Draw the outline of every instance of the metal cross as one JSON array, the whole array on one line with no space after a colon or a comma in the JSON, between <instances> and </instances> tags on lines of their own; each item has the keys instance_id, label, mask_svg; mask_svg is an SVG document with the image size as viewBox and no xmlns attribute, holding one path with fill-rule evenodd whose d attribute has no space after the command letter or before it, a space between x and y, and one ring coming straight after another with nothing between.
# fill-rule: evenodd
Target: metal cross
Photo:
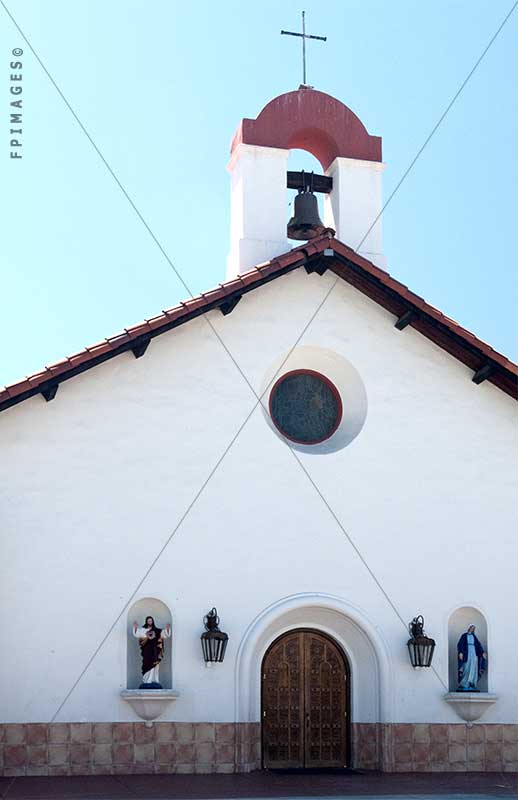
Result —
<instances>
[{"instance_id":1,"label":"metal cross","mask_svg":"<svg viewBox=\"0 0 518 800\"><path fill-rule=\"evenodd\" d=\"M305 29L305 11L302 11L302 33L281 30L281 34L290 35L302 38L302 46L303 68L303 85L306 85L306 47L305 45L306 39L312 39L324 41L327 41L327 37L306 34Z\"/></svg>"}]
</instances>

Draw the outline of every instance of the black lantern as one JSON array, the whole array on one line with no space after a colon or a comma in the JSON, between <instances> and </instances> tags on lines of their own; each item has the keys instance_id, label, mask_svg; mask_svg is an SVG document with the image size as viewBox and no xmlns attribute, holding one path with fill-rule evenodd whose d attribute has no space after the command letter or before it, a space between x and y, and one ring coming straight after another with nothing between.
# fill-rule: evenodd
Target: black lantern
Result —
<instances>
[{"instance_id":1,"label":"black lantern","mask_svg":"<svg viewBox=\"0 0 518 800\"><path fill-rule=\"evenodd\" d=\"M209 613L204 618L205 631L201 636L201 640L204 659L206 663L219 663L223 662L228 641L228 635L219 630L219 619L216 608L213 607Z\"/></svg>"},{"instance_id":2,"label":"black lantern","mask_svg":"<svg viewBox=\"0 0 518 800\"><path fill-rule=\"evenodd\" d=\"M411 636L407 644L411 663L414 668L419 667L430 667L432 662L433 655L436 644L434 640L426 636L424 632L424 618L420 614L409 623L409 632Z\"/></svg>"}]
</instances>

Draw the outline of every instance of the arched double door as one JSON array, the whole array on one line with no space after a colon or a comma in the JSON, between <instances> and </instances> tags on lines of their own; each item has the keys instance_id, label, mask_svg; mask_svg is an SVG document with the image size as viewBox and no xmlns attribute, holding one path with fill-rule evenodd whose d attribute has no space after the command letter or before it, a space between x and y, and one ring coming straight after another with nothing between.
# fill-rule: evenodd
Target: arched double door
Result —
<instances>
[{"instance_id":1,"label":"arched double door","mask_svg":"<svg viewBox=\"0 0 518 800\"><path fill-rule=\"evenodd\" d=\"M272 644L264 656L262 667L262 739L263 767L271 769L302 768L343 768L348 766L349 740L349 670L345 657L336 643L326 635L312 630L295 630L283 635Z\"/></svg>"}]
</instances>

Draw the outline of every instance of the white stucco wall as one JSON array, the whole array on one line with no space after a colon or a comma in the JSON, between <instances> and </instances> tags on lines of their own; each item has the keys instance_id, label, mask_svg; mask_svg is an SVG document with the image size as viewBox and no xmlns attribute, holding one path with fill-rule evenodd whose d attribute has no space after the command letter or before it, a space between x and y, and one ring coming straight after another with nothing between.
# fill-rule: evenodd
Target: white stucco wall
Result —
<instances>
[{"instance_id":1,"label":"white stucco wall","mask_svg":"<svg viewBox=\"0 0 518 800\"><path fill-rule=\"evenodd\" d=\"M237 275L286 252L290 246L287 237L286 199L287 195L286 178L289 150L240 143L233 152L228 167L231 179L230 206L230 250L227 260L227 278L231 279Z\"/></svg>"},{"instance_id":2,"label":"white stucco wall","mask_svg":"<svg viewBox=\"0 0 518 800\"><path fill-rule=\"evenodd\" d=\"M470 371L410 328L397 332L391 315L340 281L300 343L337 352L357 369L367 392L368 411L363 430L347 448L328 454L297 453L381 585L383 593L289 450L256 409L193 506L195 497L257 401L203 318L153 340L143 359L127 353L65 383L50 404L38 396L0 414L1 607L3 624L24 635L0 662L2 721L49 721L119 613L119 622L59 713L58 721L135 719L118 694L126 685L126 607L142 597L160 598L171 611L173 623L173 688L181 693L164 718L197 721L227 721L256 715L259 685L243 688L244 660L267 645L268 631L296 627L304 618L331 632L347 647L353 671L354 721L454 722L459 720L442 698L448 683L448 619L452 609L470 605L482 607L487 621L491 664L490 686L501 698L483 718L488 722L518 722L518 696L514 690L518 651L513 642L517 514L517 419L515 402L490 384L473 385ZM288 351L334 279L297 271L245 296L229 317L213 311L210 318L257 392L278 356ZM428 633L437 639L434 671L411 671L405 645L408 636L387 595L405 622L423 612ZM215 604L230 639L225 663L206 670L201 654L202 617ZM379 703L368 698L362 668L378 669ZM174 530L176 534L141 586L142 576Z\"/></svg>"},{"instance_id":3,"label":"white stucco wall","mask_svg":"<svg viewBox=\"0 0 518 800\"><path fill-rule=\"evenodd\" d=\"M240 143L234 150L227 169L230 174L230 250L227 260L227 279L286 252L293 243L287 240L286 228L288 220L286 213L287 192L286 177L290 150ZM382 268L386 268L386 260L383 254L381 213L382 209L382 174L385 167L384 163L341 157L336 157L325 173L333 179L333 187L330 193L324 195L324 224L334 229L339 239Z\"/></svg>"},{"instance_id":4,"label":"white stucco wall","mask_svg":"<svg viewBox=\"0 0 518 800\"><path fill-rule=\"evenodd\" d=\"M383 254L382 237L382 221L381 216L383 204L382 191L382 175L385 167L384 163L340 157L336 157L325 173L333 178L333 190L324 196L325 224L334 229L338 239L380 267L386 269L386 259Z\"/></svg>"}]
</instances>

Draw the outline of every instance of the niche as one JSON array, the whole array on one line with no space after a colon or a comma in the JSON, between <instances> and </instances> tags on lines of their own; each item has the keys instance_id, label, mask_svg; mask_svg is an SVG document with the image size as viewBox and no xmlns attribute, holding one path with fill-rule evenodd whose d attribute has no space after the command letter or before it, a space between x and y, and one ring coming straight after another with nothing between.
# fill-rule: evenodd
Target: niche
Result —
<instances>
[{"instance_id":1,"label":"niche","mask_svg":"<svg viewBox=\"0 0 518 800\"><path fill-rule=\"evenodd\" d=\"M139 627L143 625L147 616L152 616L157 627L162 629L168 624L172 625L171 613L166 605L161 601L155 598L143 598L134 603L129 610L127 618L127 689L138 689L142 681L141 667L142 663L140 653L139 640L133 636L133 622L137 621ZM164 657L161 661L159 671L160 683L164 689L172 689L172 650L174 635L174 629L171 637L164 640Z\"/></svg>"},{"instance_id":2,"label":"niche","mask_svg":"<svg viewBox=\"0 0 518 800\"><path fill-rule=\"evenodd\" d=\"M487 629L487 624L485 618L482 613L473 607L465 606L457 609L450 615L448 626L449 660L449 688L450 692L455 692L458 687L458 653L457 646L461 635L467 631L470 623L476 626L475 634L480 641L484 649L488 655L488 661L492 655L488 652ZM488 667L486 663L486 670L480 679L477 687L480 692L488 692Z\"/></svg>"}]
</instances>

